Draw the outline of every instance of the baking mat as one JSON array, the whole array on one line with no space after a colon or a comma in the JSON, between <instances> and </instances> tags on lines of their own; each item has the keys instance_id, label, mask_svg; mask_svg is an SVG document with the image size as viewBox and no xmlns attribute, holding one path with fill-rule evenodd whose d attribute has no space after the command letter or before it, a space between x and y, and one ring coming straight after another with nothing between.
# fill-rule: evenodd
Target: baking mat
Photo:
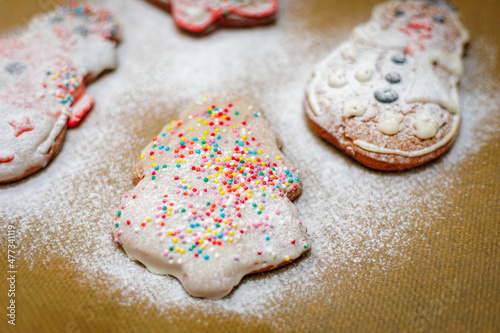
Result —
<instances>
[{"instance_id":1,"label":"baking mat","mask_svg":"<svg viewBox=\"0 0 500 333\"><path fill-rule=\"evenodd\" d=\"M177 30L170 15L141 0L110 0L101 2L113 11L123 26L123 40L119 47L120 66L87 87L97 104L78 127L69 131L61 151L47 168L22 181L0 186L1 278L0 301L7 315L7 224L14 225L20 252L16 258L16 327L8 324L6 315L0 323L0 331L37 332L124 332L217 330L221 332L328 331L498 331L500 327L500 232L499 113L500 99L496 94L500 86L499 57L500 34L497 30L498 1L454 1L473 37L465 61L466 71L460 89L464 115L460 136L450 152L435 162L405 173L381 173L361 166L318 138L308 125L303 110L304 90L314 65L345 39L356 24L367 20L376 1L283 0L276 25L251 29L220 29L205 37L194 37ZM246 277L228 297L216 301L191 298L173 277L152 275L142 265L130 261L111 239L110 226L122 195L133 187L131 173L133 163L140 150L160 129L196 97L205 94L212 95L228 89L255 99L283 142L283 151L302 170L303 194L295 201L312 243L311 252L290 265L267 273ZM15 33L14 27L29 21L31 15L53 9L55 1L0 1L0 30Z\"/></svg>"}]
</instances>

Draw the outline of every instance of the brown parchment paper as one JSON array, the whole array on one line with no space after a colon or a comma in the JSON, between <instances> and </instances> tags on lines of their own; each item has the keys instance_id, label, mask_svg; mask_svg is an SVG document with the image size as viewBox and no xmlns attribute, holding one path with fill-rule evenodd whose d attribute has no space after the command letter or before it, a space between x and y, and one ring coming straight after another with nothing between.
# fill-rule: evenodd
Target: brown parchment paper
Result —
<instances>
[{"instance_id":1,"label":"brown parchment paper","mask_svg":"<svg viewBox=\"0 0 500 333\"><path fill-rule=\"evenodd\" d=\"M321 272L321 291L311 299L300 293L289 293L272 314L249 318L229 311L207 313L194 308L170 308L167 313L151 305L154 301L145 299L132 305L122 305L119 301L122 290L114 287L114 281L104 274L90 281L78 268L78 263L52 256L46 261L41 248L38 261L31 265L22 260L25 253L17 255L16 305L16 326L7 325L7 253L5 228L1 236L0 267L0 332L198 332L202 331L235 332L331 332L335 331L392 332L408 331L491 332L500 331L500 135L488 136L486 143L442 177L427 186L444 189L446 198L441 204L440 214L431 228L419 228L427 221L425 204L420 207L421 214L407 216L408 223L413 227L407 233L419 235L403 256L392 258L382 273L374 269L377 261L356 263L356 276L349 269L332 267ZM371 9L379 1L365 0L282 0L283 4L277 20L301 20L304 28L318 37L311 52L318 52L318 61L348 35L353 26L368 19ZM455 4L460 10L464 25L471 31L472 39L468 52L484 65L481 79L488 80L489 93L494 96L500 88L499 28L500 1L455 0ZM49 10L57 2L41 0L0 0L0 32L29 21L31 15ZM126 156L131 162L146 141L140 141ZM164 123L153 117L143 123L158 130ZM500 125L500 109L488 117L489 124ZM31 233L22 236L22 242L36 244L38 235ZM0 186L0 191L10 191L18 184ZM291 33L296 33L289 24L269 28L289 29ZM0 224L17 223L15 219L2 218ZM145 129L136 135L148 138L152 134ZM356 169L363 167L337 154ZM7 200L0 203L0 212L11 203ZM76 246L81 246L88 240L75 238ZM121 120L126 127L137 119ZM336 29L336 36L331 36L332 26ZM303 191L315 191L306 185ZM384 254L372 253L373 259ZM425 168L437 167L432 163ZM302 181L307 182L307 172ZM119 182L112 178L108 182ZM451 182L453 186L443 186Z\"/></svg>"}]
</instances>

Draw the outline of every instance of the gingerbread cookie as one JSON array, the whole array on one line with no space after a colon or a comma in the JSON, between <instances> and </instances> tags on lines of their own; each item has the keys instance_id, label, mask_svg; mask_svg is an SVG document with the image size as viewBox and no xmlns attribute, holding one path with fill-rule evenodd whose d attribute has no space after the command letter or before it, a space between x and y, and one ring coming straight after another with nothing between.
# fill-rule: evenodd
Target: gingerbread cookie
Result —
<instances>
[{"instance_id":1,"label":"gingerbread cookie","mask_svg":"<svg viewBox=\"0 0 500 333\"><path fill-rule=\"evenodd\" d=\"M217 26L232 27L248 27L273 23L275 19L275 15L278 9L278 0L149 0L149 1L166 10L172 13L175 23L182 29L195 33L201 33L210 31Z\"/></svg>"},{"instance_id":2,"label":"gingerbread cookie","mask_svg":"<svg viewBox=\"0 0 500 333\"><path fill-rule=\"evenodd\" d=\"M71 4L63 6L48 14L35 17L24 32L15 38L0 38L0 183L18 180L44 167L58 152L64 139L66 128L76 126L94 102L94 98L86 93L85 83L95 78L102 72L116 67L116 41L118 37L118 24L108 12L92 6Z\"/></svg>"},{"instance_id":3,"label":"gingerbread cookie","mask_svg":"<svg viewBox=\"0 0 500 333\"><path fill-rule=\"evenodd\" d=\"M224 297L247 274L265 271L289 263L309 249L305 228L298 218L297 210L291 202L301 191L298 171L281 153L274 134L258 107L246 98L225 96L212 99L203 98L185 110L177 120L168 125L146 146L136 164L134 172L135 188L126 195L111 229L115 242L122 246L131 259L140 261L153 273L174 275L191 295L208 298Z\"/></svg>"},{"instance_id":4,"label":"gingerbread cookie","mask_svg":"<svg viewBox=\"0 0 500 333\"><path fill-rule=\"evenodd\" d=\"M462 25L454 8L446 1L418 0L406 1L400 0L381 4L374 8L371 20L355 28L350 39L344 42L316 68L306 94L306 113L315 131L322 137L366 166L381 170L402 170L415 167L435 159L449 149L458 133L461 117L461 112L457 87L463 71L462 57L464 46L468 40L468 34Z\"/></svg>"}]
</instances>

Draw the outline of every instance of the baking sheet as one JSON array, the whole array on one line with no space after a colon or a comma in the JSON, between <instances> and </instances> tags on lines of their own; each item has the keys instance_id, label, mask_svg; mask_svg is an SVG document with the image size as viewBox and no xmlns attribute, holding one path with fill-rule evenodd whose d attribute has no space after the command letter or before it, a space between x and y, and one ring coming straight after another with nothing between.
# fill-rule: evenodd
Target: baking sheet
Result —
<instances>
[{"instance_id":1,"label":"baking sheet","mask_svg":"<svg viewBox=\"0 0 500 333\"><path fill-rule=\"evenodd\" d=\"M22 181L0 186L0 229L2 233L0 268L7 267L6 224L15 224L21 253L17 256L16 327L9 326L4 318L0 323L0 331L84 332L89 331L188 331L203 329L223 331L443 331L498 330L500 305L500 240L499 109L499 75L497 15L500 11L499 2L454 1L473 37L465 62L466 71L460 89L464 115L460 136L450 152L435 162L405 173L381 173L364 168L317 137L308 125L303 110L304 90L314 65L339 44L356 24L367 20L376 1L282 0L277 23L272 26L237 30L220 29L205 37L192 37L175 28L171 16L142 0L110 0L101 2L115 13L123 27L123 40L118 49L120 66L87 87L96 98L96 105L77 128L69 130L62 150L47 168ZM186 294L177 279L150 274L142 265L130 261L109 236L111 222L123 194L133 187L131 173L135 157L150 138L197 96L229 90L254 98L281 137L285 154L302 170L303 194L295 201L312 243L311 252L290 265L267 273L247 277L228 297L217 301L195 299ZM0 1L0 30L6 31L55 6L55 1ZM0 300L4 310L8 303L6 278L1 278Z\"/></svg>"}]
</instances>

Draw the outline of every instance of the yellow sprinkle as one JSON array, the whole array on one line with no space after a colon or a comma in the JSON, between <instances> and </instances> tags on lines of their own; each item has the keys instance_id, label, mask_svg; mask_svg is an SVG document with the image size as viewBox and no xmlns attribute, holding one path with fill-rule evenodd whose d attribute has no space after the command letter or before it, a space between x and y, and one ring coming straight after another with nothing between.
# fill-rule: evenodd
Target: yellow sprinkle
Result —
<instances>
[{"instance_id":1,"label":"yellow sprinkle","mask_svg":"<svg viewBox=\"0 0 500 333\"><path fill-rule=\"evenodd\" d=\"M261 186L261 190L265 191L264 190L267 188L265 186Z\"/></svg>"},{"instance_id":2,"label":"yellow sprinkle","mask_svg":"<svg viewBox=\"0 0 500 333\"><path fill-rule=\"evenodd\" d=\"M252 190L247 190L247 193L250 194L252 193Z\"/></svg>"},{"instance_id":3,"label":"yellow sprinkle","mask_svg":"<svg viewBox=\"0 0 500 333\"><path fill-rule=\"evenodd\" d=\"M151 160L154 160L156 158L153 156L151 156Z\"/></svg>"},{"instance_id":4,"label":"yellow sprinkle","mask_svg":"<svg viewBox=\"0 0 500 333\"><path fill-rule=\"evenodd\" d=\"M229 234L230 236L234 236L234 232L232 231L230 231Z\"/></svg>"},{"instance_id":5,"label":"yellow sprinkle","mask_svg":"<svg viewBox=\"0 0 500 333\"><path fill-rule=\"evenodd\" d=\"M275 198L276 198L276 194L273 194L272 197Z\"/></svg>"},{"instance_id":6,"label":"yellow sprinkle","mask_svg":"<svg viewBox=\"0 0 500 333\"><path fill-rule=\"evenodd\" d=\"M180 248L178 246L176 249L176 252L180 252Z\"/></svg>"},{"instance_id":7,"label":"yellow sprinkle","mask_svg":"<svg viewBox=\"0 0 500 333\"><path fill-rule=\"evenodd\" d=\"M177 238L174 237L173 240L174 243L177 243L178 242Z\"/></svg>"},{"instance_id":8,"label":"yellow sprinkle","mask_svg":"<svg viewBox=\"0 0 500 333\"><path fill-rule=\"evenodd\" d=\"M220 195L224 195L225 193L226 192L222 191L221 190Z\"/></svg>"},{"instance_id":9,"label":"yellow sprinkle","mask_svg":"<svg viewBox=\"0 0 500 333\"><path fill-rule=\"evenodd\" d=\"M258 154L262 154L263 153L260 149L258 152Z\"/></svg>"},{"instance_id":10,"label":"yellow sprinkle","mask_svg":"<svg viewBox=\"0 0 500 333\"><path fill-rule=\"evenodd\" d=\"M223 187L220 187L218 188L220 192L221 191L223 190Z\"/></svg>"},{"instance_id":11,"label":"yellow sprinkle","mask_svg":"<svg viewBox=\"0 0 500 333\"><path fill-rule=\"evenodd\" d=\"M193 131L194 130L191 126L189 129L189 131Z\"/></svg>"},{"instance_id":12,"label":"yellow sprinkle","mask_svg":"<svg viewBox=\"0 0 500 333\"><path fill-rule=\"evenodd\" d=\"M280 160L281 160L281 156L277 156L277 159Z\"/></svg>"},{"instance_id":13,"label":"yellow sprinkle","mask_svg":"<svg viewBox=\"0 0 500 333\"><path fill-rule=\"evenodd\" d=\"M207 236L205 235L204 234L203 239L207 239Z\"/></svg>"},{"instance_id":14,"label":"yellow sprinkle","mask_svg":"<svg viewBox=\"0 0 500 333\"><path fill-rule=\"evenodd\" d=\"M204 136L203 135L202 140L206 140L206 137Z\"/></svg>"},{"instance_id":15,"label":"yellow sprinkle","mask_svg":"<svg viewBox=\"0 0 500 333\"><path fill-rule=\"evenodd\" d=\"M146 220L148 222L152 221L150 220L152 219L148 217Z\"/></svg>"},{"instance_id":16,"label":"yellow sprinkle","mask_svg":"<svg viewBox=\"0 0 500 333\"><path fill-rule=\"evenodd\" d=\"M213 165L211 163L207 163L208 168L209 167Z\"/></svg>"},{"instance_id":17,"label":"yellow sprinkle","mask_svg":"<svg viewBox=\"0 0 500 333\"><path fill-rule=\"evenodd\" d=\"M199 240L199 244L203 244L203 240Z\"/></svg>"},{"instance_id":18,"label":"yellow sprinkle","mask_svg":"<svg viewBox=\"0 0 500 333\"><path fill-rule=\"evenodd\" d=\"M261 165L264 166L265 166L265 162L261 162Z\"/></svg>"},{"instance_id":19,"label":"yellow sprinkle","mask_svg":"<svg viewBox=\"0 0 500 333\"><path fill-rule=\"evenodd\" d=\"M290 261L290 259L288 256L286 257L285 258L286 261Z\"/></svg>"},{"instance_id":20,"label":"yellow sprinkle","mask_svg":"<svg viewBox=\"0 0 500 333\"><path fill-rule=\"evenodd\" d=\"M169 126L168 125L167 130L171 130L171 127Z\"/></svg>"},{"instance_id":21,"label":"yellow sprinkle","mask_svg":"<svg viewBox=\"0 0 500 333\"><path fill-rule=\"evenodd\" d=\"M180 182L185 183L186 183L186 180L184 179Z\"/></svg>"},{"instance_id":22,"label":"yellow sprinkle","mask_svg":"<svg viewBox=\"0 0 500 333\"><path fill-rule=\"evenodd\" d=\"M256 184L260 184L260 181L258 180L256 180Z\"/></svg>"},{"instance_id":23,"label":"yellow sprinkle","mask_svg":"<svg viewBox=\"0 0 500 333\"><path fill-rule=\"evenodd\" d=\"M156 163L152 163L152 167L155 167L156 165Z\"/></svg>"},{"instance_id":24,"label":"yellow sprinkle","mask_svg":"<svg viewBox=\"0 0 500 333\"><path fill-rule=\"evenodd\" d=\"M199 123L203 122L203 119L200 118L198 121Z\"/></svg>"},{"instance_id":25,"label":"yellow sprinkle","mask_svg":"<svg viewBox=\"0 0 500 333\"><path fill-rule=\"evenodd\" d=\"M289 186L289 183L287 182L284 184L287 186Z\"/></svg>"},{"instance_id":26,"label":"yellow sprinkle","mask_svg":"<svg viewBox=\"0 0 500 333\"><path fill-rule=\"evenodd\" d=\"M169 211L172 211L174 209L171 207L169 207Z\"/></svg>"},{"instance_id":27,"label":"yellow sprinkle","mask_svg":"<svg viewBox=\"0 0 500 333\"><path fill-rule=\"evenodd\" d=\"M175 121L171 121L171 124L175 124Z\"/></svg>"},{"instance_id":28,"label":"yellow sprinkle","mask_svg":"<svg viewBox=\"0 0 500 333\"><path fill-rule=\"evenodd\" d=\"M208 227L207 232L211 232L211 228L209 228Z\"/></svg>"},{"instance_id":29,"label":"yellow sprinkle","mask_svg":"<svg viewBox=\"0 0 500 333\"><path fill-rule=\"evenodd\" d=\"M232 226L234 227L232 228L237 229L238 225L236 224Z\"/></svg>"},{"instance_id":30,"label":"yellow sprinkle","mask_svg":"<svg viewBox=\"0 0 500 333\"><path fill-rule=\"evenodd\" d=\"M167 216L171 216L173 214L171 212L167 212Z\"/></svg>"},{"instance_id":31,"label":"yellow sprinkle","mask_svg":"<svg viewBox=\"0 0 500 333\"><path fill-rule=\"evenodd\" d=\"M143 155L141 155L140 158L143 159L146 157Z\"/></svg>"},{"instance_id":32,"label":"yellow sprinkle","mask_svg":"<svg viewBox=\"0 0 500 333\"><path fill-rule=\"evenodd\" d=\"M239 189L240 186L239 185L235 185L235 189Z\"/></svg>"},{"instance_id":33,"label":"yellow sprinkle","mask_svg":"<svg viewBox=\"0 0 500 333\"><path fill-rule=\"evenodd\" d=\"M228 220L224 220L224 224L227 224L228 222Z\"/></svg>"},{"instance_id":34,"label":"yellow sprinkle","mask_svg":"<svg viewBox=\"0 0 500 333\"><path fill-rule=\"evenodd\" d=\"M226 119L226 116L224 115L221 117L224 119Z\"/></svg>"},{"instance_id":35,"label":"yellow sprinkle","mask_svg":"<svg viewBox=\"0 0 500 333\"><path fill-rule=\"evenodd\" d=\"M234 129L235 129L238 127L236 126L231 127Z\"/></svg>"},{"instance_id":36,"label":"yellow sprinkle","mask_svg":"<svg viewBox=\"0 0 500 333\"><path fill-rule=\"evenodd\" d=\"M185 253L185 249L181 249L181 254L184 254Z\"/></svg>"},{"instance_id":37,"label":"yellow sprinkle","mask_svg":"<svg viewBox=\"0 0 500 333\"><path fill-rule=\"evenodd\" d=\"M168 234L170 237L172 235L171 231L168 231L167 235Z\"/></svg>"},{"instance_id":38,"label":"yellow sprinkle","mask_svg":"<svg viewBox=\"0 0 500 333\"><path fill-rule=\"evenodd\" d=\"M188 230L187 228L187 233L191 233L192 231L193 230L189 228Z\"/></svg>"},{"instance_id":39,"label":"yellow sprinkle","mask_svg":"<svg viewBox=\"0 0 500 333\"><path fill-rule=\"evenodd\" d=\"M248 137L246 135L242 135L242 139L246 139Z\"/></svg>"},{"instance_id":40,"label":"yellow sprinkle","mask_svg":"<svg viewBox=\"0 0 500 333\"><path fill-rule=\"evenodd\" d=\"M263 205L259 205L259 209L262 210L264 209L264 206Z\"/></svg>"},{"instance_id":41,"label":"yellow sprinkle","mask_svg":"<svg viewBox=\"0 0 500 333\"><path fill-rule=\"evenodd\" d=\"M192 186L188 186L188 189L191 190L192 188Z\"/></svg>"},{"instance_id":42,"label":"yellow sprinkle","mask_svg":"<svg viewBox=\"0 0 500 333\"><path fill-rule=\"evenodd\" d=\"M250 162L250 158L247 158L246 161Z\"/></svg>"},{"instance_id":43,"label":"yellow sprinkle","mask_svg":"<svg viewBox=\"0 0 500 333\"><path fill-rule=\"evenodd\" d=\"M233 242L233 238L230 238L229 241L232 242Z\"/></svg>"},{"instance_id":44,"label":"yellow sprinkle","mask_svg":"<svg viewBox=\"0 0 500 333\"><path fill-rule=\"evenodd\" d=\"M205 248L207 247L203 246L202 245L201 250L205 250ZM201 242L201 241L200 240L200 242Z\"/></svg>"},{"instance_id":45,"label":"yellow sprinkle","mask_svg":"<svg viewBox=\"0 0 500 333\"><path fill-rule=\"evenodd\" d=\"M212 176L208 176L208 179L212 179Z\"/></svg>"},{"instance_id":46,"label":"yellow sprinkle","mask_svg":"<svg viewBox=\"0 0 500 333\"><path fill-rule=\"evenodd\" d=\"M219 132L219 129L217 128L216 127L215 132Z\"/></svg>"},{"instance_id":47,"label":"yellow sprinkle","mask_svg":"<svg viewBox=\"0 0 500 333\"><path fill-rule=\"evenodd\" d=\"M215 230L214 235L218 235L218 232L216 231Z\"/></svg>"},{"instance_id":48,"label":"yellow sprinkle","mask_svg":"<svg viewBox=\"0 0 500 333\"><path fill-rule=\"evenodd\" d=\"M253 197L250 195L246 196L250 199Z\"/></svg>"},{"instance_id":49,"label":"yellow sprinkle","mask_svg":"<svg viewBox=\"0 0 500 333\"><path fill-rule=\"evenodd\" d=\"M206 135L208 135L208 131L206 131L202 132Z\"/></svg>"},{"instance_id":50,"label":"yellow sprinkle","mask_svg":"<svg viewBox=\"0 0 500 333\"><path fill-rule=\"evenodd\" d=\"M177 159L176 162L179 163L182 161L179 159Z\"/></svg>"},{"instance_id":51,"label":"yellow sprinkle","mask_svg":"<svg viewBox=\"0 0 500 333\"><path fill-rule=\"evenodd\" d=\"M204 121L203 124L206 125L209 123L206 121Z\"/></svg>"}]
</instances>

